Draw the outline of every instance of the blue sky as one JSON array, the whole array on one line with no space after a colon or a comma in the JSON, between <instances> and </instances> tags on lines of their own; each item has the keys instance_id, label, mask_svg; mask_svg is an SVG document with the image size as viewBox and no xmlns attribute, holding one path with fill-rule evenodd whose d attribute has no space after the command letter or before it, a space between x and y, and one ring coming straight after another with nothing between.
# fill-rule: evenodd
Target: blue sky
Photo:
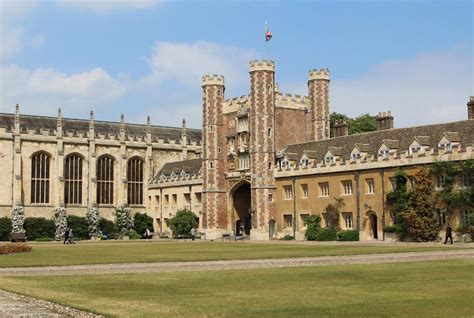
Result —
<instances>
[{"instance_id":1,"label":"blue sky","mask_svg":"<svg viewBox=\"0 0 474 318\"><path fill-rule=\"evenodd\" d=\"M264 21L268 22L274 37L271 41L269 57L276 62L276 77L282 92L305 94L308 69L326 67L331 70L331 110L354 115L390 110L394 113L396 127L465 119L467 98L473 94L473 1L166 1L145 0L91 1L19 1L1 0L1 21L0 112L12 112L17 102L25 113L55 115L58 107L62 107L65 116L87 118L90 109L94 109L97 119L118 120L121 112L132 122L145 122L146 114L151 114L154 124L178 126L184 116L193 128L201 125L201 101L200 76L206 73L222 73L226 78L226 98L248 93L248 60L264 57Z\"/></svg>"}]
</instances>

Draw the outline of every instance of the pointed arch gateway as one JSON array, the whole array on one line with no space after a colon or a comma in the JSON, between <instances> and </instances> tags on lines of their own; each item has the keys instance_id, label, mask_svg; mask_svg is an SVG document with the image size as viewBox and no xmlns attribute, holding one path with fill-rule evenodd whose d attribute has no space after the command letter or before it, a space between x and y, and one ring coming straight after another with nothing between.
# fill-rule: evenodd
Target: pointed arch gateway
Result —
<instances>
[{"instance_id":1,"label":"pointed arch gateway","mask_svg":"<svg viewBox=\"0 0 474 318\"><path fill-rule=\"evenodd\" d=\"M246 180L241 180L233 186L229 194L231 206L230 206L233 229L236 235L245 235L249 236L252 228L251 205L251 187L250 183Z\"/></svg>"}]
</instances>

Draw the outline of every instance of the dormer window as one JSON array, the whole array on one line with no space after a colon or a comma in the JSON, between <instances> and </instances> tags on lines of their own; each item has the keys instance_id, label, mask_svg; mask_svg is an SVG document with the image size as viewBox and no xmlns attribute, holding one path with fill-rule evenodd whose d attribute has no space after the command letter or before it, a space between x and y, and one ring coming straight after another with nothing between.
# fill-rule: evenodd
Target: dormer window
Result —
<instances>
[{"instance_id":1,"label":"dormer window","mask_svg":"<svg viewBox=\"0 0 474 318\"><path fill-rule=\"evenodd\" d=\"M447 143L442 143L438 144L438 147L441 149L445 149L445 151L452 151L452 143L450 142L445 142Z\"/></svg>"},{"instance_id":2,"label":"dormer window","mask_svg":"<svg viewBox=\"0 0 474 318\"><path fill-rule=\"evenodd\" d=\"M289 167L289 161L287 159L283 159L282 161L281 159L281 168L285 168Z\"/></svg>"},{"instance_id":3,"label":"dormer window","mask_svg":"<svg viewBox=\"0 0 474 318\"><path fill-rule=\"evenodd\" d=\"M412 145L414 146L410 146L409 150L409 154L411 155L416 152L422 152L422 147L419 145Z\"/></svg>"},{"instance_id":4,"label":"dormer window","mask_svg":"<svg viewBox=\"0 0 474 318\"><path fill-rule=\"evenodd\" d=\"M378 153L380 157L381 156L383 158L389 158L390 151L388 150L390 149L380 149Z\"/></svg>"},{"instance_id":5,"label":"dormer window","mask_svg":"<svg viewBox=\"0 0 474 318\"><path fill-rule=\"evenodd\" d=\"M308 167L309 165L309 159L306 155L302 155L304 156L300 159L300 165L303 167Z\"/></svg>"},{"instance_id":6,"label":"dormer window","mask_svg":"<svg viewBox=\"0 0 474 318\"><path fill-rule=\"evenodd\" d=\"M354 152L351 154L352 160L355 160L361 158L361 154L358 152Z\"/></svg>"}]
</instances>

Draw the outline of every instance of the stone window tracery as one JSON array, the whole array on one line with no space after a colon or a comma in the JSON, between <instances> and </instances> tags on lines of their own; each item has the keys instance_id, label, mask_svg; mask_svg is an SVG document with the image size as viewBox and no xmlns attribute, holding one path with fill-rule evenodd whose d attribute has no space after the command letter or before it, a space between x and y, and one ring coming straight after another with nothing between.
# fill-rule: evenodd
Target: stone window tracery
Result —
<instances>
[{"instance_id":1,"label":"stone window tracery","mask_svg":"<svg viewBox=\"0 0 474 318\"><path fill-rule=\"evenodd\" d=\"M143 168L144 162L140 157L135 157L128 160L127 171L127 184L128 188L127 195L127 201L129 205L143 205Z\"/></svg>"},{"instance_id":2,"label":"stone window tracery","mask_svg":"<svg viewBox=\"0 0 474 318\"><path fill-rule=\"evenodd\" d=\"M36 154L32 156L31 165L31 203L49 203L50 183L50 165L51 157L47 154L42 152Z\"/></svg>"},{"instance_id":3,"label":"stone window tracery","mask_svg":"<svg viewBox=\"0 0 474 318\"><path fill-rule=\"evenodd\" d=\"M64 171L65 184L64 193L64 200L65 204L82 204L83 167L83 161L82 157L76 154L73 154L66 157Z\"/></svg>"},{"instance_id":4,"label":"stone window tracery","mask_svg":"<svg viewBox=\"0 0 474 318\"><path fill-rule=\"evenodd\" d=\"M114 200L114 159L111 157L106 155L99 158L97 162L97 169L96 173L97 177L97 204L113 204Z\"/></svg>"}]
</instances>

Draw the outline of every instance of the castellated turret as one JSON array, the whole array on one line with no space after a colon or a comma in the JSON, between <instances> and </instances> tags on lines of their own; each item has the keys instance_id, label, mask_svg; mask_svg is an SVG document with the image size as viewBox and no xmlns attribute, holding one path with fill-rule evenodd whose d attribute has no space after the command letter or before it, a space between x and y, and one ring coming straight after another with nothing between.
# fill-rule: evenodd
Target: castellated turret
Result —
<instances>
[{"instance_id":1,"label":"castellated turret","mask_svg":"<svg viewBox=\"0 0 474 318\"><path fill-rule=\"evenodd\" d=\"M330 134L330 122L329 99L329 90L330 74L328 69L322 69L318 70L314 69L309 71L308 84L308 94L310 105L309 109L311 116L310 139L313 140L321 140L329 138Z\"/></svg>"},{"instance_id":2,"label":"castellated turret","mask_svg":"<svg viewBox=\"0 0 474 318\"><path fill-rule=\"evenodd\" d=\"M221 213L227 210L226 202L225 181L224 174L226 170L225 152L223 148L226 142L225 138L224 124L223 105L225 85L224 77L219 75L207 75L202 77L203 99L203 128L202 132L203 148L203 153L202 157L203 161L202 171L203 181L203 211L206 211L203 217L203 226L205 226L210 237L219 235L217 229L225 229L227 225L226 213Z\"/></svg>"},{"instance_id":3,"label":"castellated turret","mask_svg":"<svg viewBox=\"0 0 474 318\"><path fill-rule=\"evenodd\" d=\"M470 96L470 99L467 104L468 108L468 119L473 120L474 118L474 96Z\"/></svg>"},{"instance_id":4,"label":"castellated turret","mask_svg":"<svg viewBox=\"0 0 474 318\"><path fill-rule=\"evenodd\" d=\"M249 63L250 83L250 114L249 118L250 126L250 162L251 174L252 226L251 237L261 239L267 236L269 220L273 217L273 203L268 198L273 196L275 189L273 174L273 166L275 159L275 140L274 136L275 116L275 66L273 61L262 60L264 61L253 61Z\"/></svg>"}]
</instances>

